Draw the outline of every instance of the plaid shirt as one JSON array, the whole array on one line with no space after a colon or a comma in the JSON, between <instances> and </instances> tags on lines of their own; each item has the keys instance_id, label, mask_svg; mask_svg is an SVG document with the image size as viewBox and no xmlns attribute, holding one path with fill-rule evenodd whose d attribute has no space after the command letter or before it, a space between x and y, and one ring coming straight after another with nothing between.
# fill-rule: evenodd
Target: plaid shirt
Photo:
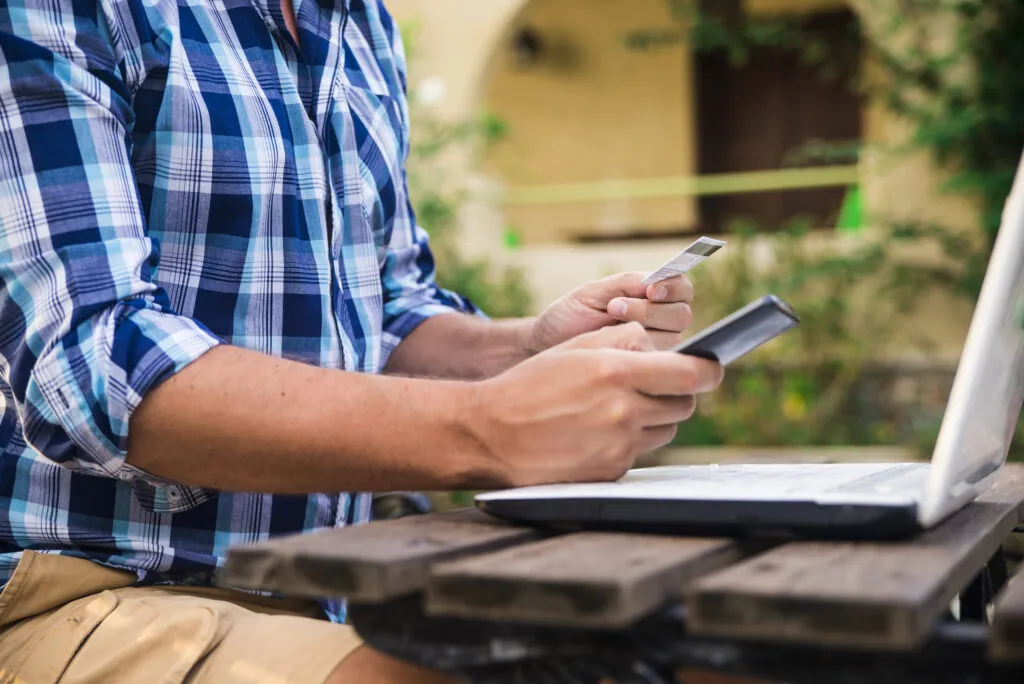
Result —
<instances>
[{"instance_id":1,"label":"plaid shirt","mask_svg":"<svg viewBox=\"0 0 1024 684\"><path fill-rule=\"evenodd\" d=\"M473 310L467 302L434 286L432 254L409 206L403 163L409 146L403 53L396 25L376 0L305 0L295 3L300 40L297 46L285 29L279 0L126 0L10 0L0 5L0 584L7 581L24 549L63 553L137 571L142 581L207 581L229 546L368 519L368 495L279 496L205 491L162 481L125 463L130 416L147 392L216 345L226 343L324 367L376 374L403 338L430 314Z\"/></svg>"}]
</instances>

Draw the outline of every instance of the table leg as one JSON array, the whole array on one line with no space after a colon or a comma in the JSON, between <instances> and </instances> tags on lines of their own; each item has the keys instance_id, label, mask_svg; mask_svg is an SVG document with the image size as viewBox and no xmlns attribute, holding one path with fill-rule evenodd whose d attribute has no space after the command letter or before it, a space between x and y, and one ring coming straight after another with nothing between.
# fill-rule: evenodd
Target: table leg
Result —
<instances>
[{"instance_id":1,"label":"table leg","mask_svg":"<svg viewBox=\"0 0 1024 684\"><path fill-rule=\"evenodd\" d=\"M987 611L988 607L1008 581L1008 572L1006 558L1001 548L992 557L978 575L960 596L960 621L987 622Z\"/></svg>"}]
</instances>

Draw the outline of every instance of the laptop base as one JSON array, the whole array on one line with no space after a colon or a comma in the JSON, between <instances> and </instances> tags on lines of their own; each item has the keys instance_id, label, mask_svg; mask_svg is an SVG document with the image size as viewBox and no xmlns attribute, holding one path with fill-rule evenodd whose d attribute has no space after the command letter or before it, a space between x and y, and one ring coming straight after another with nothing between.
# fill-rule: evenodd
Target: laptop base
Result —
<instances>
[{"instance_id":1,"label":"laptop base","mask_svg":"<svg viewBox=\"0 0 1024 684\"><path fill-rule=\"evenodd\" d=\"M698 536L769 537L839 540L891 540L908 538L921 532L916 504L831 504L808 501L779 501L620 499L581 499L571 499L478 501L477 506L488 514L522 524L561 530L590 530L653 533Z\"/></svg>"}]
</instances>

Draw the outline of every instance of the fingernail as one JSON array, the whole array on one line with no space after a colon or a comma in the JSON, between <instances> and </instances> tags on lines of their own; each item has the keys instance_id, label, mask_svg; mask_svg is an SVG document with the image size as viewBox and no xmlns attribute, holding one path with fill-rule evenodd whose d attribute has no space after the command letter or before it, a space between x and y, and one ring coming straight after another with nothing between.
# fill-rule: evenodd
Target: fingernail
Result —
<instances>
[{"instance_id":1,"label":"fingernail","mask_svg":"<svg viewBox=\"0 0 1024 684\"><path fill-rule=\"evenodd\" d=\"M668 291L666 287L662 285L659 285L654 288L652 295L652 299L656 301L660 301L666 299L668 295Z\"/></svg>"},{"instance_id":2,"label":"fingernail","mask_svg":"<svg viewBox=\"0 0 1024 684\"><path fill-rule=\"evenodd\" d=\"M608 314L615 318L620 319L626 316L627 308L627 303L622 299L614 299L609 304L607 308Z\"/></svg>"}]
</instances>

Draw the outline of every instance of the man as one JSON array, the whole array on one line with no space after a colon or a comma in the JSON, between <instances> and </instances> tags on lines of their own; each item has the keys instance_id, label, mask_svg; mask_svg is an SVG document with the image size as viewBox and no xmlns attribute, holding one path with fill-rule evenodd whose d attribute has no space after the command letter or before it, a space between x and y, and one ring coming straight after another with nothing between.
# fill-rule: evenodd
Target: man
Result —
<instances>
[{"instance_id":1,"label":"man","mask_svg":"<svg viewBox=\"0 0 1024 684\"><path fill-rule=\"evenodd\" d=\"M208 586L229 545L367 520L370 496L337 492L466 488L617 478L639 454L668 442L693 409L693 395L717 386L722 369L710 363L652 350L674 341L690 320L691 285L681 278L647 289L633 273L582 286L535 319L487 323L461 298L436 288L428 242L409 209L403 164L408 147L402 49L394 22L375 0L145 0L11 0L0 7L0 446L0 668L6 681L403 682L441 679L361 647L344 620L344 607L254 596Z\"/></svg>"}]
</instances>

